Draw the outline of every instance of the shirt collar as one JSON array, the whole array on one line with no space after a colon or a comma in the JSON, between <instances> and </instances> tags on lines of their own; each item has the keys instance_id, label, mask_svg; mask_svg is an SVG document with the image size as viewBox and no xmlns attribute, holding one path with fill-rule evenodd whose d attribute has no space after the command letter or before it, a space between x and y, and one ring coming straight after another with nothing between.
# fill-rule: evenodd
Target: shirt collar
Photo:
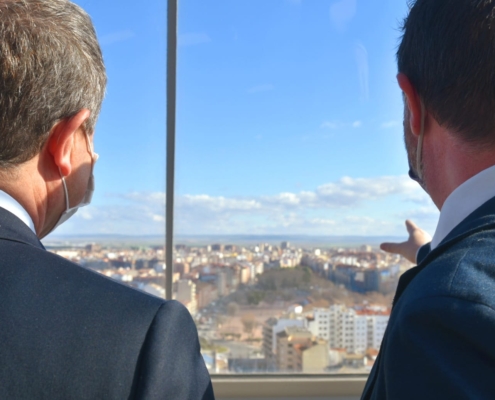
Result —
<instances>
[{"instance_id":1,"label":"shirt collar","mask_svg":"<svg viewBox=\"0 0 495 400\"><path fill-rule=\"evenodd\" d=\"M446 200L441 210L438 224L435 233L431 242L431 250L435 249L455 227L476 209L495 196L495 165L482 171L462 184L453 191Z\"/></svg>"},{"instance_id":2,"label":"shirt collar","mask_svg":"<svg viewBox=\"0 0 495 400\"><path fill-rule=\"evenodd\" d=\"M0 190L0 207L8 211L14 215L27 225L36 235L34 224L30 216L25 209L21 206L19 202L5 192Z\"/></svg>"}]
</instances>

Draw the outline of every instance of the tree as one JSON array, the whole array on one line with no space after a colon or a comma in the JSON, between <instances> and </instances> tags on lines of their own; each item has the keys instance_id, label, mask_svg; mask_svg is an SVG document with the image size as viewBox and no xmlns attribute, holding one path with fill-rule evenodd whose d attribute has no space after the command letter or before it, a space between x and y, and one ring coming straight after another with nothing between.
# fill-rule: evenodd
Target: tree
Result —
<instances>
[{"instance_id":1,"label":"tree","mask_svg":"<svg viewBox=\"0 0 495 400\"><path fill-rule=\"evenodd\" d=\"M305 267L304 269L302 281L307 284L309 284L311 281L311 273L309 269L310 268Z\"/></svg>"},{"instance_id":2,"label":"tree","mask_svg":"<svg viewBox=\"0 0 495 400\"><path fill-rule=\"evenodd\" d=\"M257 305L263 300L265 296L264 292L258 291L253 291L248 293L247 298L248 304L253 305Z\"/></svg>"},{"instance_id":3,"label":"tree","mask_svg":"<svg viewBox=\"0 0 495 400\"><path fill-rule=\"evenodd\" d=\"M228 304L227 309L227 314L230 316L234 316L238 313L239 309L239 305L237 303L233 302L232 302Z\"/></svg>"},{"instance_id":4,"label":"tree","mask_svg":"<svg viewBox=\"0 0 495 400\"><path fill-rule=\"evenodd\" d=\"M254 315L255 314L250 313L243 316L241 320L242 324L243 324L244 330L246 333L251 334L253 330L256 327L257 323L256 319Z\"/></svg>"}]
</instances>

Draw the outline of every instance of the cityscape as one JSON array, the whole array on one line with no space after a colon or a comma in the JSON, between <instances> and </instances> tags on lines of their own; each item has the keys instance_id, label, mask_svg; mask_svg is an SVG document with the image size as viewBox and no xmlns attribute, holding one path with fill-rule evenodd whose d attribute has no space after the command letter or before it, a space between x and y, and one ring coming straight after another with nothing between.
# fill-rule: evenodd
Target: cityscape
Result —
<instances>
[{"instance_id":1,"label":"cityscape","mask_svg":"<svg viewBox=\"0 0 495 400\"><path fill-rule=\"evenodd\" d=\"M368 373L376 359L389 317L393 297L400 275L413 265L398 255L387 254L370 245L324 246L297 245L287 241L275 243L264 243L244 245L215 243L209 244L176 244L174 252L173 279L173 297L188 309L197 325L204 360L211 374L285 373L342 374ZM155 296L165 298L165 251L163 245L66 242L46 245L48 250L105 276Z\"/></svg>"}]
</instances>

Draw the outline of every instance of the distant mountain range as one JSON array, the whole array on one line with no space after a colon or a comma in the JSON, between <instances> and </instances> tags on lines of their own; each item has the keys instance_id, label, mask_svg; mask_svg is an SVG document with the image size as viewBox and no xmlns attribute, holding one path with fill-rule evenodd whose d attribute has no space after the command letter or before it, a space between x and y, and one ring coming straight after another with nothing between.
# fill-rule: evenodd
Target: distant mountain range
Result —
<instances>
[{"instance_id":1,"label":"distant mountain range","mask_svg":"<svg viewBox=\"0 0 495 400\"><path fill-rule=\"evenodd\" d=\"M383 242L396 242L405 240L405 237L387 236L322 236L300 235L176 235L174 242L175 245L181 244L191 246L200 246L210 244L252 245L262 243L266 243L279 245L281 242L286 241L295 245L330 246L349 246L368 245L375 246ZM158 235L133 236L133 235L100 234L98 235L68 235L52 236L42 241L46 245L57 245L73 243L78 244L87 243L122 244L151 244L158 245L165 242L165 237Z\"/></svg>"},{"instance_id":2,"label":"distant mountain range","mask_svg":"<svg viewBox=\"0 0 495 400\"><path fill-rule=\"evenodd\" d=\"M390 242L405 241L404 237L384 236L322 236L300 235L203 235L178 235L175 239L175 244L190 244L194 243L201 244L211 244L216 243L223 244L252 245L262 243L266 243L280 245L280 243L286 241L292 244L303 245L329 245L333 246L340 245L345 246L370 245L374 246L384 242Z\"/></svg>"}]
</instances>

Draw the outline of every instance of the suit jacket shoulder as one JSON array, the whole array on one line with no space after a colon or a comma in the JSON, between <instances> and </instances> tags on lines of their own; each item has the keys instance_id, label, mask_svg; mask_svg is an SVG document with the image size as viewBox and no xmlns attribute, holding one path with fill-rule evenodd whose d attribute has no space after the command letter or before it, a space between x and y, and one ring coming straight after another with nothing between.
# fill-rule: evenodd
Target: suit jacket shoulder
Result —
<instances>
[{"instance_id":1,"label":"suit jacket shoulder","mask_svg":"<svg viewBox=\"0 0 495 400\"><path fill-rule=\"evenodd\" d=\"M142 359L140 363L137 397L145 399L163 399L163 393L167 393L167 398L180 399L213 399L213 389L202 358L196 356L201 352L194 323L187 309L178 302L167 302L162 305L153 322L148 332L146 340L142 350Z\"/></svg>"},{"instance_id":2,"label":"suit jacket shoulder","mask_svg":"<svg viewBox=\"0 0 495 400\"><path fill-rule=\"evenodd\" d=\"M196 329L188 311L179 303L156 298L113 281L92 271L83 268L47 251L32 237L27 241L14 235L6 234L0 209L0 305L0 398L31 399L178 399L213 399L208 372L201 357Z\"/></svg>"},{"instance_id":3,"label":"suit jacket shoulder","mask_svg":"<svg viewBox=\"0 0 495 400\"><path fill-rule=\"evenodd\" d=\"M438 248L430 252L417 267L405 277L408 284L400 287L378 358L363 394L363 399L423 399L447 398L451 399L491 398L493 394L493 378L495 371L495 273L495 201L492 199L461 223Z\"/></svg>"},{"instance_id":4,"label":"suit jacket shoulder","mask_svg":"<svg viewBox=\"0 0 495 400\"><path fill-rule=\"evenodd\" d=\"M442 296L448 296L483 304L495 309L495 229L480 230L461 241L453 244L447 249L428 262L409 284L401 299L397 303L397 307L401 304L410 304L420 298Z\"/></svg>"}]
</instances>

